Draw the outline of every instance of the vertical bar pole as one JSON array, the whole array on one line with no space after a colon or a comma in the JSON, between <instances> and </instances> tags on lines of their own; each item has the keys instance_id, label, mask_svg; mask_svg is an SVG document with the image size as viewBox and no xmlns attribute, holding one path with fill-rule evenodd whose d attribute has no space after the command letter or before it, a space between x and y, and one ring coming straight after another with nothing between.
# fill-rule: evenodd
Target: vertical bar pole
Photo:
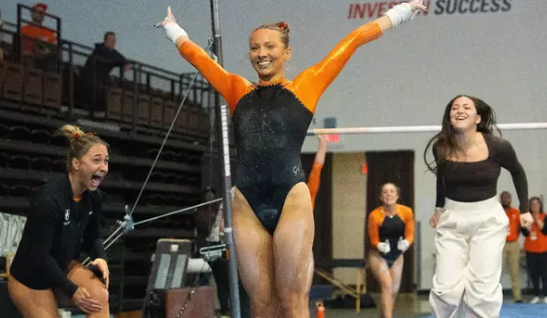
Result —
<instances>
[{"instance_id":1,"label":"vertical bar pole","mask_svg":"<svg viewBox=\"0 0 547 318\"><path fill-rule=\"evenodd\" d=\"M226 105L221 105L221 96L216 91L214 100L219 138L219 152L221 161L223 176L223 199L225 229L224 227L227 248L229 253L229 264L230 292L232 307L232 318L241 318L237 264L235 247L233 242L232 221L232 205L231 187L232 189L230 162L229 144L229 140ZM211 0L211 10L213 38L213 51L216 56L218 64L223 66L222 45L220 31L219 6L219 0Z\"/></svg>"}]
</instances>

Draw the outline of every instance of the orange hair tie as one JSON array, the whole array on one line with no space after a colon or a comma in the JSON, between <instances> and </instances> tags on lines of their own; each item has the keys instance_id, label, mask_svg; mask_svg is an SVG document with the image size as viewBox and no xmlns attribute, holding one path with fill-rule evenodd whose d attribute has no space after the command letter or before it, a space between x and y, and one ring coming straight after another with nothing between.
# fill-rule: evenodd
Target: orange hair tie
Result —
<instances>
[{"instance_id":1,"label":"orange hair tie","mask_svg":"<svg viewBox=\"0 0 547 318\"><path fill-rule=\"evenodd\" d=\"M279 28L282 30L286 30L287 26L287 23L283 22L280 22L279 24Z\"/></svg>"},{"instance_id":2,"label":"orange hair tie","mask_svg":"<svg viewBox=\"0 0 547 318\"><path fill-rule=\"evenodd\" d=\"M94 132L90 132L82 134L78 132L74 133L73 132L72 137L75 139L77 139L83 136L94 136L97 134Z\"/></svg>"}]
</instances>

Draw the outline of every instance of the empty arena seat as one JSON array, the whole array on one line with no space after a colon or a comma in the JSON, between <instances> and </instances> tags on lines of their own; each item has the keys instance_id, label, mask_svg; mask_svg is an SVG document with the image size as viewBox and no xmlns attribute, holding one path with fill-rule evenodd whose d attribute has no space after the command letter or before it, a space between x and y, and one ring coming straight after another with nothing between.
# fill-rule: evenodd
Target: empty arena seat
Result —
<instances>
[{"instance_id":1,"label":"empty arena seat","mask_svg":"<svg viewBox=\"0 0 547 318\"><path fill-rule=\"evenodd\" d=\"M0 167L7 168L9 163L10 157L8 154L0 152Z\"/></svg>"},{"instance_id":2,"label":"empty arena seat","mask_svg":"<svg viewBox=\"0 0 547 318\"><path fill-rule=\"evenodd\" d=\"M23 126L10 126L8 134L8 138L14 140L22 140L27 141L31 139L31 135L30 131L27 127Z\"/></svg>"},{"instance_id":3,"label":"empty arena seat","mask_svg":"<svg viewBox=\"0 0 547 318\"><path fill-rule=\"evenodd\" d=\"M200 125L199 127L200 117L200 111L198 107L196 106L190 106L192 107L188 107L188 121L187 132L192 135L200 135L199 131Z\"/></svg>"},{"instance_id":4,"label":"empty arena seat","mask_svg":"<svg viewBox=\"0 0 547 318\"><path fill-rule=\"evenodd\" d=\"M155 205L164 205L165 197L164 195L160 194L153 194L148 197L148 199L150 204Z\"/></svg>"},{"instance_id":5,"label":"empty arena seat","mask_svg":"<svg viewBox=\"0 0 547 318\"><path fill-rule=\"evenodd\" d=\"M5 80L3 88L3 98L7 100L17 101L21 102L23 99L23 73L22 66L18 64L9 63L5 63Z\"/></svg>"},{"instance_id":6,"label":"empty arena seat","mask_svg":"<svg viewBox=\"0 0 547 318\"><path fill-rule=\"evenodd\" d=\"M162 128L163 126L164 100L160 97L154 96L156 97L152 97L150 107L150 125L155 128Z\"/></svg>"},{"instance_id":7,"label":"empty arena seat","mask_svg":"<svg viewBox=\"0 0 547 318\"><path fill-rule=\"evenodd\" d=\"M51 133L49 131L42 129L35 129L30 132L31 136L31 141L34 143L46 144L49 143L51 137Z\"/></svg>"},{"instance_id":8,"label":"empty arena seat","mask_svg":"<svg viewBox=\"0 0 547 318\"><path fill-rule=\"evenodd\" d=\"M161 158L162 160L171 161L175 160L176 154L176 152L169 150L164 150L161 154L160 158Z\"/></svg>"},{"instance_id":9,"label":"empty arena seat","mask_svg":"<svg viewBox=\"0 0 547 318\"><path fill-rule=\"evenodd\" d=\"M57 73L45 72L43 75L43 105L50 108L59 109L61 108L62 98L62 75Z\"/></svg>"},{"instance_id":10,"label":"empty arena seat","mask_svg":"<svg viewBox=\"0 0 547 318\"><path fill-rule=\"evenodd\" d=\"M5 196L9 195L10 190L8 185L4 184L0 184L0 196Z\"/></svg>"},{"instance_id":11,"label":"empty arena seat","mask_svg":"<svg viewBox=\"0 0 547 318\"><path fill-rule=\"evenodd\" d=\"M50 144L55 146L66 147L68 146L68 141L65 136L53 134L50 139Z\"/></svg>"},{"instance_id":12,"label":"empty arena seat","mask_svg":"<svg viewBox=\"0 0 547 318\"><path fill-rule=\"evenodd\" d=\"M165 100L164 106L163 127L165 130L169 129L171 125L175 115L176 114L177 106L173 101L169 100Z\"/></svg>"},{"instance_id":13,"label":"empty arena seat","mask_svg":"<svg viewBox=\"0 0 547 318\"><path fill-rule=\"evenodd\" d=\"M67 168L66 161L63 159L56 159L51 162L51 170L54 172L65 172Z\"/></svg>"},{"instance_id":14,"label":"empty arena seat","mask_svg":"<svg viewBox=\"0 0 547 318\"><path fill-rule=\"evenodd\" d=\"M6 73L7 65L4 61L0 61L0 97L3 93L4 85L6 77Z\"/></svg>"},{"instance_id":15,"label":"empty arena seat","mask_svg":"<svg viewBox=\"0 0 547 318\"><path fill-rule=\"evenodd\" d=\"M36 157L32 159L32 163L31 166L33 170L42 171L47 171L47 172L51 171L51 159L50 159L46 157Z\"/></svg>"},{"instance_id":16,"label":"empty arena seat","mask_svg":"<svg viewBox=\"0 0 547 318\"><path fill-rule=\"evenodd\" d=\"M121 195L109 195L109 197L108 198L110 203L119 204L124 204L126 202L123 196Z\"/></svg>"},{"instance_id":17,"label":"empty arena seat","mask_svg":"<svg viewBox=\"0 0 547 318\"><path fill-rule=\"evenodd\" d=\"M43 101L43 75L41 70L35 69L27 69L24 71L23 94L23 101L26 103L36 105L42 105Z\"/></svg>"},{"instance_id":18,"label":"empty arena seat","mask_svg":"<svg viewBox=\"0 0 547 318\"><path fill-rule=\"evenodd\" d=\"M205 137L209 136L210 132L210 116L209 111L205 110L202 110L200 114L199 127L199 135Z\"/></svg>"},{"instance_id":19,"label":"empty arena seat","mask_svg":"<svg viewBox=\"0 0 547 318\"><path fill-rule=\"evenodd\" d=\"M32 191L32 189L30 186L22 185L15 185L10 188L10 194L11 196L22 197L29 197Z\"/></svg>"},{"instance_id":20,"label":"empty arena seat","mask_svg":"<svg viewBox=\"0 0 547 318\"><path fill-rule=\"evenodd\" d=\"M164 205L173 206L178 206L179 201L179 197L176 195L168 195L164 196Z\"/></svg>"},{"instance_id":21,"label":"empty arena seat","mask_svg":"<svg viewBox=\"0 0 547 318\"><path fill-rule=\"evenodd\" d=\"M107 118L114 120L121 120L123 114L122 93L122 89L115 87L109 87L107 91Z\"/></svg>"},{"instance_id":22,"label":"empty arena seat","mask_svg":"<svg viewBox=\"0 0 547 318\"><path fill-rule=\"evenodd\" d=\"M135 102L134 99L135 95L133 90L129 90L125 89L123 95L123 114L122 121L129 123L133 123L134 111L134 106Z\"/></svg>"},{"instance_id":23,"label":"empty arena seat","mask_svg":"<svg viewBox=\"0 0 547 318\"><path fill-rule=\"evenodd\" d=\"M0 125L0 138L6 138L8 136L9 128L7 125L1 124Z\"/></svg>"},{"instance_id":24,"label":"empty arena seat","mask_svg":"<svg viewBox=\"0 0 547 318\"><path fill-rule=\"evenodd\" d=\"M181 109L177 118L175 126L175 129L177 132L186 133L188 132L188 106L186 105L182 105ZM177 113L176 112L180 106L181 105L177 105L175 109L175 114Z\"/></svg>"},{"instance_id":25,"label":"empty arena seat","mask_svg":"<svg viewBox=\"0 0 547 318\"><path fill-rule=\"evenodd\" d=\"M152 182L159 183L163 183L165 179L165 175L163 173L156 171L154 171L150 176L150 181Z\"/></svg>"},{"instance_id":26,"label":"empty arena seat","mask_svg":"<svg viewBox=\"0 0 547 318\"><path fill-rule=\"evenodd\" d=\"M182 152L178 152L176 155L175 160L177 163L186 163L188 159L188 155L186 153Z\"/></svg>"},{"instance_id":27,"label":"empty arena seat","mask_svg":"<svg viewBox=\"0 0 547 318\"><path fill-rule=\"evenodd\" d=\"M189 179L190 181L189 175L181 173L179 173L177 177L177 183L181 185L185 185L189 184Z\"/></svg>"},{"instance_id":28,"label":"empty arena seat","mask_svg":"<svg viewBox=\"0 0 547 318\"><path fill-rule=\"evenodd\" d=\"M164 182L166 183L173 184L178 183L178 177L176 173L169 173L165 174Z\"/></svg>"},{"instance_id":29,"label":"empty arena seat","mask_svg":"<svg viewBox=\"0 0 547 318\"><path fill-rule=\"evenodd\" d=\"M187 184L193 184L197 182L198 182L199 178L198 176L192 175L188 175L186 179Z\"/></svg>"},{"instance_id":30,"label":"empty arena seat","mask_svg":"<svg viewBox=\"0 0 547 318\"><path fill-rule=\"evenodd\" d=\"M17 155L13 155L10 159L9 165L11 168L20 169L30 169L31 163L32 161L30 156L28 156L20 154L15 154Z\"/></svg>"},{"instance_id":31,"label":"empty arena seat","mask_svg":"<svg viewBox=\"0 0 547 318\"><path fill-rule=\"evenodd\" d=\"M155 158L157 155L159 151L159 149L157 148L150 148L152 149L148 149L147 154L148 152L148 158L155 159Z\"/></svg>"},{"instance_id":32,"label":"empty arena seat","mask_svg":"<svg viewBox=\"0 0 547 318\"><path fill-rule=\"evenodd\" d=\"M201 163L201 159L202 159L200 155L198 154L191 154L193 155L189 155L189 159L188 162L193 165L200 165Z\"/></svg>"},{"instance_id":33,"label":"empty arena seat","mask_svg":"<svg viewBox=\"0 0 547 318\"><path fill-rule=\"evenodd\" d=\"M139 125L146 126L150 126L150 99L151 99L149 95L141 94L138 95L137 106L137 122Z\"/></svg>"}]
</instances>

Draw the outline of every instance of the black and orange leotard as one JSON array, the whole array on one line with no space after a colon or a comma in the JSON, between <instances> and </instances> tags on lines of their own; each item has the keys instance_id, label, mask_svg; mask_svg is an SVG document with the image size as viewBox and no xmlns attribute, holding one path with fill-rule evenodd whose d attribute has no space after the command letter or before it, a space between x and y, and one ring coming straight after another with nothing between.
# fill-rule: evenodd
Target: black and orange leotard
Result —
<instances>
[{"instance_id":1,"label":"black and orange leotard","mask_svg":"<svg viewBox=\"0 0 547 318\"><path fill-rule=\"evenodd\" d=\"M201 72L201 73L226 101L231 111L238 158L234 180L234 184L246 198L259 220L270 233L274 232L287 195L294 185L305 180L300 157L302 145L319 99L328 86L336 77L358 47L382 36L382 31L378 23L371 22L354 30L333 49L325 59L304 71L292 81L284 79L273 82L261 82L256 86L240 76L227 72L206 54L204 50L191 41L185 41L178 48L181 55Z\"/></svg>"},{"instance_id":2,"label":"black and orange leotard","mask_svg":"<svg viewBox=\"0 0 547 318\"><path fill-rule=\"evenodd\" d=\"M411 244L414 242L414 222L413 213L411 208L403 205L397 205L395 214L390 217L385 214L383 207L378 207L369 214L368 225L368 230L371 247L376 249L380 242L384 242L388 239L390 246L390 251L386 254L380 254L383 256L390 267L402 253L397 247L400 236Z\"/></svg>"}]
</instances>

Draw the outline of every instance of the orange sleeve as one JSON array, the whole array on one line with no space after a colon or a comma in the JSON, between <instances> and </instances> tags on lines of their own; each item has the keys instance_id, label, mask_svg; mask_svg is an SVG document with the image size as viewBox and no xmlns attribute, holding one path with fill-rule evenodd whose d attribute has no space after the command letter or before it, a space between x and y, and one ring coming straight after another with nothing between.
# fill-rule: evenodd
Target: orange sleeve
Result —
<instances>
[{"instance_id":1,"label":"orange sleeve","mask_svg":"<svg viewBox=\"0 0 547 318\"><path fill-rule=\"evenodd\" d=\"M411 245L414 241L414 233L415 223L413 215L413 212L411 208L405 206L402 210L403 215L402 219L404 220L405 226L405 240L407 240Z\"/></svg>"},{"instance_id":2,"label":"orange sleeve","mask_svg":"<svg viewBox=\"0 0 547 318\"><path fill-rule=\"evenodd\" d=\"M362 45L378 38L383 34L380 25L374 21L361 26L353 31L347 36L329 53L327 57L317 64L307 69L295 78L290 87L293 92L313 114L315 111L317 102L323 93L340 72L356 50Z\"/></svg>"},{"instance_id":3,"label":"orange sleeve","mask_svg":"<svg viewBox=\"0 0 547 318\"><path fill-rule=\"evenodd\" d=\"M194 66L205 78L213 87L227 102L231 112L233 114L237 103L243 96L252 90L253 86L250 82L240 76L230 73L225 70L215 61L200 47L192 41L187 40L178 47L179 52L181 56Z\"/></svg>"},{"instance_id":4,"label":"orange sleeve","mask_svg":"<svg viewBox=\"0 0 547 318\"><path fill-rule=\"evenodd\" d=\"M57 42L57 34L55 32L47 30L48 32L48 42L52 44L58 43Z\"/></svg>"},{"instance_id":5,"label":"orange sleeve","mask_svg":"<svg viewBox=\"0 0 547 318\"><path fill-rule=\"evenodd\" d=\"M377 248L378 245L380 240L379 233L379 228L382 224L383 222L382 215L379 210L380 209L375 209L369 214L368 225L368 232L370 243L372 248Z\"/></svg>"},{"instance_id":6,"label":"orange sleeve","mask_svg":"<svg viewBox=\"0 0 547 318\"><path fill-rule=\"evenodd\" d=\"M313 208L315 202L316 196L319 189L320 183L321 171L323 166L324 165L316 162L314 162L312 169L308 178L308 186L310 193L312 205Z\"/></svg>"}]
</instances>

